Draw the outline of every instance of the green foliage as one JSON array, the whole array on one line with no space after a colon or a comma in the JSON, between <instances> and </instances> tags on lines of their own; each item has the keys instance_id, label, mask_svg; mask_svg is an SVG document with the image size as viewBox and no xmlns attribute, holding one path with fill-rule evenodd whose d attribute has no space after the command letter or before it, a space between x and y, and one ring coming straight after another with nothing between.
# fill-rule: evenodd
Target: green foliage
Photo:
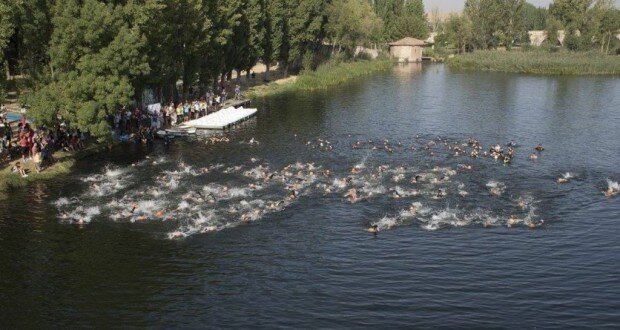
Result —
<instances>
[{"instance_id":1,"label":"green foliage","mask_svg":"<svg viewBox=\"0 0 620 330\"><path fill-rule=\"evenodd\" d=\"M458 50L461 53L465 52L469 46L474 42L474 32L473 24L467 15L459 15L453 14L445 21L443 33L440 36L436 41L440 44L445 47L453 44Z\"/></svg>"},{"instance_id":2,"label":"green foliage","mask_svg":"<svg viewBox=\"0 0 620 330\"><path fill-rule=\"evenodd\" d=\"M4 63L4 53L5 49L8 44L10 39L13 34L15 27L15 3L4 0L0 1L0 64Z\"/></svg>"},{"instance_id":3,"label":"green foliage","mask_svg":"<svg viewBox=\"0 0 620 330\"><path fill-rule=\"evenodd\" d=\"M327 7L326 11L328 19L326 30L328 36L334 46L342 46L351 56L357 45L369 42L373 40L377 40L383 29L383 22L377 17L369 3L361 0L344 0L333 2Z\"/></svg>"},{"instance_id":4,"label":"green foliage","mask_svg":"<svg viewBox=\"0 0 620 330\"><path fill-rule=\"evenodd\" d=\"M610 51L612 44L617 42L617 38L614 37L620 30L620 9L616 8L611 0L598 0L589 12L590 22L591 28L588 30L588 34L591 38L592 46L596 46L602 53L610 53Z\"/></svg>"},{"instance_id":5,"label":"green foliage","mask_svg":"<svg viewBox=\"0 0 620 330\"><path fill-rule=\"evenodd\" d=\"M269 96L291 92L319 90L324 90L341 84L356 78L376 72L388 70L393 66L392 60L388 58L381 58L381 59L369 61L365 60L351 61L338 61L332 60L319 66L316 71L305 71L300 74L294 82L283 84L272 83L265 88L261 88L252 93L253 97L260 97Z\"/></svg>"},{"instance_id":6,"label":"green foliage","mask_svg":"<svg viewBox=\"0 0 620 330\"><path fill-rule=\"evenodd\" d=\"M269 66L277 62L284 72L305 70L299 84L315 79L311 73L325 57L325 40L344 52L338 58L349 58L357 45L391 41L405 37L426 38L430 28L422 0L165 0L0 0L0 64L4 65L6 56L25 75L30 91L20 97L31 106L31 115L41 124L53 124L58 115L103 140L109 135L104 116L139 98L146 87L159 87L165 99L176 98L176 82L182 80L181 97L187 97L191 86L198 86L202 92L210 85L234 70L248 71L260 60ZM574 0L555 0L550 9L536 8L522 0L466 0L464 15L453 15L442 25L434 18L432 28L442 33L437 37L437 45L446 48L455 47L462 53L476 49L487 49L503 45L507 48L527 41L527 30L546 28L551 40L562 29L567 28L566 48L575 50L599 48L602 53L612 53L616 44L615 35L619 29L620 13L608 0ZM318 85L327 85L337 78L316 78ZM3 74L0 79L0 103L6 90ZM362 71L356 64L346 69ZM321 77L331 76L322 70Z\"/></svg>"},{"instance_id":7,"label":"green foliage","mask_svg":"<svg viewBox=\"0 0 620 330\"><path fill-rule=\"evenodd\" d=\"M523 24L526 31L537 30L544 30L547 25L548 9L543 7L536 7L531 4L526 2L523 6L521 12Z\"/></svg>"},{"instance_id":8,"label":"green foliage","mask_svg":"<svg viewBox=\"0 0 620 330\"><path fill-rule=\"evenodd\" d=\"M107 138L109 129L104 119L107 114L132 100L135 92L134 87L140 77L149 73L148 59L144 52L146 40L138 25L140 20L131 4L108 4L93 0L60 0L56 2L51 47L50 45L51 64L56 72L52 80L25 98L31 106L31 114L40 124L52 125L59 115L68 120L74 125L101 139Z\"/></svg>"},{"instance_id":9,"label":"green foliage","mask_svg":"<svg viewBox=\"0 0 620 330\"><path fill-rule=\"evenodd\" d=\"M382 7L378 9L378 13L383 20L385 25L385 39L391 41L400 39L406 37L412 37L420 39L427 39L429 31L429 24L425 13L423 1L421 0L401 1L387 0L383 2Z\"/></svg>"},{"instance_id":10,"label":"green foliage","mask_svg":"<svg viewBox=\"0 0 620 330\"><path fill-rule=\"evenodd\" d=\"M593 4L593 0L556 0L549 6L549 13L557 19L567 31L567 34L574 34L574 32L578 30L583 32L585 27L588 8Z\"/></svg>"},{"instance_id":11,"label":"green foliage","mask_svg":"<svg viewBox=\"0 0 620 330\"><path fill-rule=\"evenodd\" d=\"M474 45L478 48L486 49L495 48L501 44L509 48L516 42L527 37L527 31L525 28L524 17L522 13L525 4L525 0L467 0L465 4L465 13L473 23Z\"/></svg>"},{"instance_id":12,"label":"green foliage","mask_svg":"<svg viewBox=\"0 0 620 330\"><path fill-rule=\"evenodd\" d=\"M556 18L552 16L547 19L546 33L547 33L546 43L550 45L551 46L555 46L559 45L559 32L561 28L561 22Z\"/></svg>"},{"instance_id":13,"label":"green foliage","mask_svg":"<svg viewBox=\"0 0 620 330\"><path fill-rule=\"evenodd\" d=\"M578 75L620 75L620 58L616 56L604 55L597 52L572 52L564 51L551 54L543 49L524 52L514 51L509 52L503 51L479 51L458 56L448 59L447 63L451 69L468 70L474 70L539 74Z\"/></svg>"}]
</instances>

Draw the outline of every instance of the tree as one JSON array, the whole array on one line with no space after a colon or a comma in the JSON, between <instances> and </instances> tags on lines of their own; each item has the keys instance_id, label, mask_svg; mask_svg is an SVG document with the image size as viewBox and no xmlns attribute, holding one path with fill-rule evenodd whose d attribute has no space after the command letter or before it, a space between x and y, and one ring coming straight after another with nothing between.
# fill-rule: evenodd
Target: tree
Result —
<instances>
[{"instance_id":1,"label":"tree","mask_svg":"<svg viewBox=\"0 0 620 330\"><path fill-rule=\"evenodd\" d=\"M287 12L289 18L286 26L289 40L288 59L287 67L291 66L296 69L301 69L304 57L312 57L319 51L325 36L325 26L327 22L326 8L328 3L328 0L281 0L287 3ZM312 58L310 68L304 69L314 69L316 66Z\"/></svg>"},{"instance_id":2,"label":"tree","mask_svg":"<svg viewBox=\"0 0 620 330\"><path fill-rule=\"evenodd\" d=\"M5 51L14 32L15 26L15 3L2 0L0 3L0 64L7 73L0 75L0 104L2 104L6 97L6 78L9 74L8 67L8 63L5 62Z\"/></svg>"},{"instance_id":3,"label":"tree","mask_svg":"<svg viewBox=\"0 0 620 330\"><path fill-rule=\"evenodd\" d=\"M424 8L423 0L409 0L411 1L406 1L398 7L390 6L390 11L387 12L385 20L385 32L388 40L393 40L400 39L404 37L412 37L422 39L428 38L429 26Z\"/></svg>"},{"instance_id":4,"label":"tree","mask_svg":"<svg viewBox=\"0 0 620 330\"><path fill-rule=\"evenodd\" d=\"M546 34L546 41L549 45L554 46L560 45L559 44L559 31L561 28L561 22L557 19L552 16L547 19Z\"/></svg>"},{"instance_id":5,"label":"tree","mask_svg":"<svg viewBox=\"0 0 620 330\"><path fill-rule=\"evenodd\" d=\"M433 7L429 16L429 23L431 31L437 33L441 31L442 21L442 19L439 12L439 8L437 7Z\"/></svg>"},{"instance_id":6,"label":"tree","mask_svg":"<svg viewBox=\"0 0 620 330\"><path fill-rule=\"evenodd\" d=\"M328 18L328 22L326 26L326 31L331 40L333 47L340 49L342 46L350 56L360 43L369 42L374 36L379 35L382 27L382 21L378 18L370 5L366 2L358 0L344 0L331 3L326 10Z\"/></svg>"},{"instance_id":7,"label":"tree","mask_svg":"<svg viewBox=\"0 0 620 330\"><path fill-rule=\"evenodd\" d=\"M586 21L586 13L594 0L554 0L554 2L550 5L549 10L550 15L554 16L562 25L565 29L568 35L575 34L576 31L580 31L584 29Z\"/></svg>"},{"instance_id":8,"label":"tree","mask_svg":"<svg viewBox=\"0 0 620 330\"><path fill-rule=\"evenodd\" d=\"M59 114L79 128L101 139L108 138L109 129L104 117L122 105L127 104L134 98L136 81L149 72L148 58L144 55L146 39L136 24L141 22L132 3L124 4L103 3L95 0L58 0L54 7L55 15L53 21L52 43L50 47L51 63L57 71L52 81L27 98L32 107L31 114L38 123L52 125Z\"/></svg>"},{"instance_id":9,"label":"tree","mask_svg":"<svg viewBox=\"0 0 620 330\"><path fill-rule=\"evenodd\" d=\"M544 30L546 27L546 23L548 12L547 8L541 7L536 7L530 3L526 2L523 6L521 13L524 26L527 31L536 30Z\"/></svg>"},{"instance_id":10,"label":"tree","mask_svg":"<svg viewBox=\"0 0 620 330\"><path fill-rule=\"evenodd\" d=\"M502 14L501 0L467 0L465 3L465 7L464 11L471 22L476 22L473 25L473 29L474 37L473 42L476 47L484 49L497 47L500 42L497 32L501 29L501 25L505 23L502 20Z\"/></svg>"},{"instance_id":11,"label":"tree","mask_svg":"<svg viewBox=\"0 0 620 330\"><path fill-rule=\"evenodd\" d=\"M445 21L443 36L440 40L443 38L448 42L454 45L458 49L459 53L463 53L467 51L468 46L474 41L473 30L473 26L468 16L453 14Z\"/></svg>"},{"instance_id":12,"label":"tree","mask_svg":"<svg viewBox=\"0 0 620 330\"><path fill-rule=\"evenodd\" d=\"M592 28L590 30L592 36L591 40L594 40L595 44L599 44L601 53L609 53L611 43L615 40L615 36L620 29L620 9L615 8L611 0L597 0L590 12Z\"/></svg>"},{"instance_id":13,"label":"tree","mask_svg":"<svg viewBox=\"0 0 620 330\"><path fill-rule=\"evenodd\" d=\"M503 0L500 6L501 19L504 23L499 26L499 36L500 40L505 47L510 50L515 41L525 39L527 33L523 19L522 10L525 4L525 0Z\"/></svg>"}]
</instances>

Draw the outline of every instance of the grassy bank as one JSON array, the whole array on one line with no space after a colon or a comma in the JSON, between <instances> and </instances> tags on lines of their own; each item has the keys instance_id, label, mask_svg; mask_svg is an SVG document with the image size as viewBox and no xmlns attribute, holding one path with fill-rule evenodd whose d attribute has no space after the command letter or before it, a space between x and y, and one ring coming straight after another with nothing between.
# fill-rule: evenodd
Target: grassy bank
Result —
<instances>
[{"instance_id":1,"label":"grassy bank","mask_svg":"<svg viewBox=\"0 0 620 330\"><path fill-rule=\"evenodd\" d=\"M620 75L620 56L603 55L596 52L571 52L567 51L551 52L541 50L523 51L478 51L452 57L447 60L448 66L453 69L505 72L536 74L579 75Z\"/></svg>"},{"instance_id":2,"label":"grassy bank","mask_svg":"<svg viewBox=\"0 0 620 330\"><path fill-rule=\"evenodd\" d=\"M280 83L274 82L267 85L258 86L249 91L250 97L262 97L286 92L303 91L324 90L355 78L391 68L394 63L388 59L379 59L377 60L362 60L351 62L328 62L318 67L316 71L304 71L295 79L291 79L286 83Z\"/></svg>"},{"instance_id":3,"label":"grassy bank","mask_svg":"<svg viewBox=\"0 0 620 330\"><path fill-rule=\"evenodd\" d=\"M33 161L23 162L19 159L13 161L6 165L4 169L0 170L0 192L13 188L17 188L24 187L32 183L45 181L59 177L70 173L76 161L96 154L108 147L102 144L88 146L86 149L73 153L59 151L54 154L55 162L52 166L46 168L41 172L37 174ZM21 162L28 173L28 177L22 177L18 174L10 171L17 161Z\"/></svg>"}]
</instances>

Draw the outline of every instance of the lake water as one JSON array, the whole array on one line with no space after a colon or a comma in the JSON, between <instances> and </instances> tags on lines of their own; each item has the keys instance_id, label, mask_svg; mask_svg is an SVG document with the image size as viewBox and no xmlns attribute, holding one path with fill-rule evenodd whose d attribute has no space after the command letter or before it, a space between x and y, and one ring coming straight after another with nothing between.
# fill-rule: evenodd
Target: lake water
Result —
<instances>
[{"instance_id":1,"label":"lake water","mask_svg":"<svg viewBox=\"0 0 620 330\"><path fill-rule=\"evenodd\" d=\"M127 146L78 164L75 176L10 192L0 197L0 324L2 328L60 326L83 327L131 327L336 328L461 327L514 328L620 327L620 195L608 199L601 192L620 178L620 79L611 77L567 77L451 72L442 65L407 65L326 91L273 97L253 105L261 109L256 119L227 134L229 142L206 143L207 137L150 146ZM516 143L514 158L509 165L482 155L498 142L505 151L510 140ZM482 143L480 157L472 158L469 137ZM528 160L538 142L545 146L537 161ZM356 187L360 200L353 203L343 195ZM365 231L374 223L381 229L377 236ZM557 180L568 172L568 182L559 185ZM464 150L457 157L454 147Z\"/></svg>"}]
</instances>

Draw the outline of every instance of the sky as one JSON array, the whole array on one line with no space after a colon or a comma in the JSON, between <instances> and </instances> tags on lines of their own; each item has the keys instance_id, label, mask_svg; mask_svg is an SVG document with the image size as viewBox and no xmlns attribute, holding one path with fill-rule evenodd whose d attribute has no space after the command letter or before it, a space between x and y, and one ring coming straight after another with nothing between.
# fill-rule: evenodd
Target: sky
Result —
<instances>
[{"instance_id":1,"label":"sky","mask_svg":"<svg viewBox=\"0 0 620 330\"><path fill-rule=\"evenodd\" d=\"M428 13L435 7L439 8L439 12L449 12L462 11L465 1L466 0L424 0L425 8ZM542 6L547 7L553 0L527 0L536 6ZM616 6L620 7L620 0L614 0Z\"/></svg>"}]
</instances>

